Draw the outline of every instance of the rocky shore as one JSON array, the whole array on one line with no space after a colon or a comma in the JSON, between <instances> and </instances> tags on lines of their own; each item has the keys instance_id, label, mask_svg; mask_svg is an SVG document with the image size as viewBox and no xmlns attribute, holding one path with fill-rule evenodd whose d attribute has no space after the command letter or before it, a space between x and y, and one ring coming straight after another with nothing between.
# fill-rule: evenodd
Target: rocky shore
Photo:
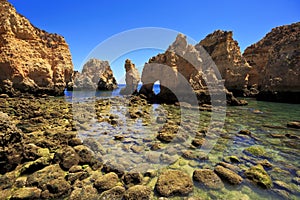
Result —
<instances>
[{"instance_id":1,"label":"rocky shore","mask_svg":"<svg viewBox=\"0 0 300 200\"><path fill-rule=\"evenodd\" d=\"M275 166L270 158L270 154L260 145L254 145L244 149L243 155L237 156L233 155L221 157L215 160L213 151L208 156L198 151L204 141L214 136L205 136L205 130L201 130L192 138L188 139L179 130L185 130L190 132L191 127L180 125L176 106L171 106L168 115L164 115L164 110L157 110L161 115L153 122L162 128L152 135L143 134L141 144L134 129L125 130L120 134L117 127L122 127L122 116L128 125L142 119L144 127L153 127L149 116L152 105L147 104L144 100L138 97L130 97L127 101L127 111L123 114L116 115L112 109L114 104L121 112L124 99L118 98L96 100L94 104L98 123L106 127L111 127L111 131L99 127L99 132L90 132L90 125L84 121L78 124L74 119L72 104L66 102L64 98L26 96L17 98L0 98L0 130L1 144L0 199L130 199L172 199L176 197L182 199L204 199L209 195L218 198L225 195L229 198L235 192L228 190L224 190L224 185L239 185L243 188L243 198L248 199L251 192L247 195L246 185L250 183L268 191L273 195L275 194L285 198L299 195L299 170L293 179L281 180L279 174L288 172ZM112 151L119 146L127 154L141 158L147 152L145 159L159 166L163 163L167 163L166 167L155 168L144 171L142 169L126 167L126 157L120 156L114 164L106 160L106 156L113 157ZM260 140L256 135L248 130L241 130L233 134L246 140ZM188 144L178 153L174 152L176 145L167 145L174 140ZM299 142L300 138L295 135L286 135L284 140ZM93 134L101 134L104 138L108 138L107 142L97 141L103 137L94 137ZM159 149L169 149L164 153L157 157ZM233 135L227 134L221 134L221 138L231 138ZM85 136L82 136L82 130L86 130ZM85 115L84 119L91 118ZM271 137L277 137L274 133ZM201 194L204 190L207 194Z\"/></svg>"}]
</instances>

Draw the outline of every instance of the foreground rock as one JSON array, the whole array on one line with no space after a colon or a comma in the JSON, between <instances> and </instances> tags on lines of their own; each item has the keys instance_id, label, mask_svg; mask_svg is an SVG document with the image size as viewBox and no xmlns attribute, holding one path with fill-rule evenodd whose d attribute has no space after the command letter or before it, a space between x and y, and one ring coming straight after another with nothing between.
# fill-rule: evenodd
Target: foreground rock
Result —
<instances>
[{"instance_id":1,"label":"foreground rock","mask_svg":"<svg viewBox=\"0 0 300 200\"><path fill-rule=\"evenodd\" d=\"M254 183L263 188L268 189L272 187L273 185L271 177L268 174L261 165L255 165L257 166L252 166L252 167L245 171L245 176L249 179L253 181Z\"/></svg>"},{"instance_id":2,"label":"foreground rock","mask_svg":"<svg viewBox=\"0 0 300 200\"><path fill-rule=\"evenodd\" d=\"M214 171L224 180L233 185L237 185L241 183L243 179L243 178L234 172L229 169L225 168L224 167L219 165L220 166L215 167Z\"/></svg>"},{"instance_id":3,"label":"foreground rock","mask_svg":"<svg viewBox=\"0 0 300 200\"><path fill-rule=\"evenodd\" d=\"M199 170L195 170L193 175L193 179L198 182L202 185L203 185L208 188L215 189L220 189L224 187L224 185L222 181L219 177L213 170L207 169L197 169Z\"/></svg>"},{"instance_id":4,"label":"foreground rock","mask_svg":"<svg viewBox=\"0 0 300 200\"><path fill-rule=\"evenodd\" d=\"M300 22L287 25L274 28L262 39L256 43L248 47L243 54L247 61L252 67L249 78L249 85L256 85L260 91L258 98L260 100L275 101L296 103L300 103L300 81L299 77L300 71L300 51L299 47L300 41Z\"/></svg>"},{"instance_id":5,"label":"foreground rock","mask_svg":"<svg viewBox=\"0 0 300 200\"><path fill-rule=\"evenodd\" d=\"M208 35L207 35L205 39L201 40L199 44L195 46L197 50L201 45L208 53L211 57L218 68L221 75L224 80L225 78L225 86L229 91L233 91L235 94L242 95L245 89L247 89L248 80L247 79L248 74L251 68L244 57L241 54L239 46L237 41L233 40L233 35L232 31L224 31L218 30Z\"/></svg>"},{"instance_id":6,"label":"foreground rock","mask_svg":"<svg viewBox=\"0 0 300 200\"><path fill-rule=\"evenodd\" d=\"M125 79L126 83L126 87L121 90L120 93L123 94L133 94L137 93L137 87L140 80L140 75L134 64L128 59L126 59L125 64L126 75Z\"/></svg>"},{"instance_id":7,"label":"foreground rock","mask_svg":"<svg viewBox=\"0 0 300 200\"><path fill-rule=\"evenodd\" d=\"M179 195L186 195L193 191L193 184L192 180L188 175L181 171L177 170L169 170L164 172L159 176L159 177L155 187L159 194L162 196L168 197L174 195L178 194Z\"/></svg>"},{"instance_id":8,"label":"foreground rock","mask_svg":"<svg viewBox=\"0 0 300 200\"><path fill-rule=\"evenodd\" d=\"M71 89L78 90L112 90L116 88L117 88L117 83L109 64L108 61L103 61L96 59L90 59L83 67L82 71L80 74L79 72L75 73L73 79L73 83L69 84L68 88L71 90Z\"/></svg>"},{"instance_id":9,"label":"foreground rock","mask_svg":"<svg viewBox=\"0 0 300 200\"><path fill-rule=\"evenodd\" d=\"M44 93L54 95L63 95L67 84L71 81L71 77L73 70L73 66L70 53L68 46L63 37L56 34L51 34L37 28L30 23L26 18L19 14L17 12L13 6L5 0L2 0L0 7L0 19L1 23L0 27L0 67L1 71L0 76L0 93L5 93L11 95L15 95L19 92L24 92L36 94Z\"/></svg>"}]
</instances>

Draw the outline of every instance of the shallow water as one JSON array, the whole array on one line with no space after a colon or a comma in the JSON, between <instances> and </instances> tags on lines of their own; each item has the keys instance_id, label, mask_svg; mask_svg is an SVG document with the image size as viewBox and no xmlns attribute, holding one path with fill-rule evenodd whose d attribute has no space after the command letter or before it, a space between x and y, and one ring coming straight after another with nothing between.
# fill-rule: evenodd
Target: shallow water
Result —
<instances>
[{"instance_id":1,"label":"shallow water","mask_svg":"<svg viewBox=\"0 0 300 200\"><path fill-rule=\"evenodd\" d=\"M118 97L118 92L112 92L110 98L103 100L103 94L107 98L107 93L98 93L96 99L92 98L95 93L91 93L90 98L83 98L82 94L76 94L76 101L81 100L79 104L73 103L73 111L80 123L79 136L85 141L87 145L91 144L91 138L101 144L101 149L95 150L103 161L115 165L121 166L121 170L144 172L151 169L160 170L165 168L180 169L192 175L193 171L198 168L214 168L216 164L225 160L229 156L237 156L241 161L235 165L239 167L239 174L243 177L243 171L258 162L267 159L273 166L265 169L274 181L278 180L285 182L290 187L284 188L275 184L271 189L263 189L246 179L238 186L225 185L225 188L218 191L195 187L193 196L200 196L204 199L300 199L300 187L292 179L296 177L296 172L300 170L300 131L286 127L287 123L294 120L300 120L300 105L256 101L248 98L249 105L244 107L226 107L226 123L211 121L211 112L201 111L200 113L191 107L182 108L171 105L152 105L128 106L128 101L124 98ZM157 139L158 132L168 123L177 131L177 136L171 143L164 143ZM197 133L209 129L205 138L206 141L215 141L213 148L209 149L201 147L196 148L191 146L191 142ZM266 153L262 156L247 155L243 150L253 145L262 147ZM208 157L208 159L188 159L182 155L187 150ZM140 117L134 118L128 117L128 113L132 112L132 108L135 112L142 113ZM237 134L241 130L251 130L251 136ZM107 123L108 118L116 119L116 124ZM156 117L161 117L167 121L159 124ZM160 149L152 150L153 144L160 144ZM121 140L116 140L115 136L122 136ZM148 185L152 186L155 181L151 181ZM68 95L66 101L72 101ZM83 118L81 112L86 112ZM103 106L103 101L108 103Z\"/></svg>"}]
</instances>

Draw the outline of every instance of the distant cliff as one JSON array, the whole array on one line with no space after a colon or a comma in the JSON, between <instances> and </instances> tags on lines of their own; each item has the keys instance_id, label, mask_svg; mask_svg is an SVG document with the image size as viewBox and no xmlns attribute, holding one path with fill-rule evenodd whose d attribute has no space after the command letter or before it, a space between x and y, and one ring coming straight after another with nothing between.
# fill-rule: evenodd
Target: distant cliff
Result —
<instances>
[{"instance_id":1,"label":"distant cliff","mask_svg":"<svg viewBox=\"0 0 300 200\"><path fill-rule=\"evenodd\" d=\"M50 34L33 26L26 18L16 12L15 8L5 0L0 0L0 93L6 93L11 95L15 95L19 92L38 93L45 93L55 95L63 95L63 93L67 83L71 81L71 77L73 70L72 60L68 46L63 37L56 34Z\"/></svg>"},{"instance_id":2,"label":"distant cliff","mask_svg":"<svg viewBox=\"0 0 300 200\"><path fill-rule=\"evenodd\" d=\"M300 22L289 25L287 25L274 28L262 39L258 42L248 47L243 54L247 61L252 67L249 78L249 84L257 84L257 86L260 91L258 98L262 100L289 102L300 103Z\"/></svg>"}]
</instances>

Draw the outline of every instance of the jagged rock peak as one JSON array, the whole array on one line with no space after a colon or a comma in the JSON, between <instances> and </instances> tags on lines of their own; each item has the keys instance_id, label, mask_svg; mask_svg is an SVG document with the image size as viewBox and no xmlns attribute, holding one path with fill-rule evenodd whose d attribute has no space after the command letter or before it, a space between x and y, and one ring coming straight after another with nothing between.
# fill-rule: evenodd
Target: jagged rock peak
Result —
<instances>
[{"instance_id":1,"label":"jagged rock peak","mask_svg":"<svg viewBox=\"0 0 300 200\"><path fill-rule=\"evenodd\" d=\"M108 61L103 61L98 59L92 58L92 59L88 60L84 65L81 73L77 73L74 77L73 86L72 84L73 89L78 90L112 90L116 88L117 88L117 83L115 78L111 69Z\"/></svg>"},{"instance_id":2,"label":"jagged rock peak","mask_svg":"<svg viewBox=\"0 0 300 200\"><path fill-rule=\"evenodd\" d=\"M201 42L194 47L199 50L201 46L205 49L215 63L218 68L221 75L224 80L225 78L225 87L232 91L243 91L248 84L247 79L248 74L251 68L244 57L241 54L240 47L238 46L238 42L233 39L233 35L232 31L226 31L218 30L206 36L206 38L200 41Z\"/></svg>"},{"instance_id":3,"label":"jagged rock peak","mask_svg":"<svg viewBox=\"0 0 300 200\"><path fill-rule=\"evenodd\" d=\"M16 95L20 92L25 92L37 94L41 94L46 93L54 95L63 95L67 83L71 81L71 77L73 70L72 60L68 46L63 37L56 34L51 34L39 29L34 26L23 16L19 14L11 4L4 0L1 0L0 5L0 89L0 93L6 93L12 95Z\"/></svg>"}]
</instances>

